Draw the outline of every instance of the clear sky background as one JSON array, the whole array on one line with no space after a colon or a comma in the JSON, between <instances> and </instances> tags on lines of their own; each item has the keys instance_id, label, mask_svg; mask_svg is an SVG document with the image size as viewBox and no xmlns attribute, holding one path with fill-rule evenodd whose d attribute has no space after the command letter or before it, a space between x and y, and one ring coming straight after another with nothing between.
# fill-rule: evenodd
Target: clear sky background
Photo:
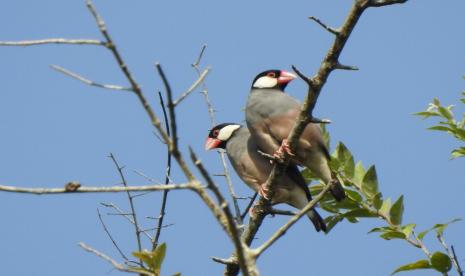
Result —
<instances>
[{"instance_id":1,"label":"clear sky background","mask_svg":"<svg viewBox=\"0 0 465 276\"><path fill-rule=\"evenodd\" d=\"M336 71L330 76L315 110L317 116L331 119L332 146L341 139L365 165L376 164L381 190L386 197L405 196L405 223L418 223L418 231L457 217L465 218L465 159L449 160L449 153L458 144L447 135L426 130L434 122L421 120L411 114L425 109L434 96L446 104L456 104L465 84L462 78L465 73L465 2L457 0L441 1L426 0L369 10L363 15L341 56L341 63L359 66L358 72ZM164 178L165 148L154 135L146 115L133 94L90 87L50 69L49 64L57 64L102 83L128 85L109 52L98 46L46 45L26 48L0 47L0 77L2 82L0 96L0 184L39 187L59 187L72 180L79 180L83 185L102 186L116 185L121 181L108 155L113 152L125 168L131 185L148 184L147 180L132 171L136 169L161 182ZM206 80L218 122L230 121L243 122L243 109L253 76L267 68L289 69L293 63L309 75L313 75L333 39L331 35L306 18L313 15L336 27L344 20L352 1L328 0L296 1L100 1L95 3L127 63L160 115L156 92L164 87L153 69L156 60L162 63L176 95L180 95L197 77L191 66L203 44L209 44L202 63L213 68ZM105 214L112 211L101 206L99 202L112 202L128 211L126 194L90 194L39 196L0 193L0 275L122 275L105 262L77 247L79 240L121 261L98 221L96 208ZM383 223L376 219L366 219L357 224L342 222L327 236L315 232L307 220L302 220L260 258L258 265L263 275L388 275L398 266L424 257L421 252L402 241L385 241L367 231ZM210 260L211 256L228 257L233 249L229 241L208 210L192 192L178 191L169 194L168 210L165 222L175 224L164 230L161 237L169 246L163 269L164 276L180 271L185 275L220 275L224 267ZM100 38L100 34L83 1L3 1L0 10L0 40L18 40L56 37L73 38ZM195 92L178 108L180 143L183 152L191 144L212 173L221 171L218 154L202 150L210 124L201 93ZM121 216L104 216L105 221L124 252L137 249L132 226ZM137 199L136 205L145 228L153 227L154 222L142 217L158 215L161 194L151 194ZM455 246L461 259L465 258L465 222L458 222L446 231L446 240ZM267 239L288 218L276 217L266 219L257 237L257 244ZM287 92L297 98L304 99L305 84L298 80L289 85ZM233 174L234 183L239 194L248 197L252 192ZM425 240L432 251L439 248L433 234ZM172 177L177 184L186 180L175 167ZM433 272L422 271L410 275L437 275ZM218 182L225 194L227 189L221 177Z\"/></svg>"}]
</instances>

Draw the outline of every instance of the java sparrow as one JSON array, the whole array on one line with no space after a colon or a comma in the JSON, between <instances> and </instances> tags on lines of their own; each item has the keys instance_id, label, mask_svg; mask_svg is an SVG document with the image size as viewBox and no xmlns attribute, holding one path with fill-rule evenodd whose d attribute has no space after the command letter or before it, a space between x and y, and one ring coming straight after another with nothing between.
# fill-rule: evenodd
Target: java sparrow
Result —
<instances>
[{"instance_id":1,"label":"java sparrow","mask_svg":"<svg viewBox=\"0 0 465 276\"><path fill-rule=\"evenodd\" d=\"M287 138L296 121L301 111L301 104L296 99L283 92L289 82L296 78L296 76L288 72L281 70L269 70L261 73L256 76L253 82L246 106L246 123L254 139L261 150L269 154L280 155L284 149L291 155L291 161L299 165L307 167L318 177L328 184L335 180L335 184L330 191L336 200L341 200L345 198L345 193L343 188L331 172L329 165L330 156L323 139L320 127L316 124L310 123L306 126L298 142L296 149L294 153L290 153L288 147Z\"/></svg>"},{"instance_id":2,"label":"java sparrow","mask_svg":"<svg viewBox=\"0 0 465 276\"><path fill-rule=\"evenodd\" d=\"M230 123L226 123L215 126L210 131L205 144L205 150L220 148L225 149L229 159L238 176L253 190L264 196L264 190L262 186L266 181L272 169L272 165L267 158L261 155L258 151L258 147L255 141L251 136L249 130L245 127L238 124ZM296 208L301 209L311 200L311 195L304 179L295 165L290 165L282 175L276 179L274 186L274 194L271 204L286 203ZM311 209L307 214L317 231L323 230L325 232L327 231L326 224L316 210Z\"/></svg>"}]
</instances>

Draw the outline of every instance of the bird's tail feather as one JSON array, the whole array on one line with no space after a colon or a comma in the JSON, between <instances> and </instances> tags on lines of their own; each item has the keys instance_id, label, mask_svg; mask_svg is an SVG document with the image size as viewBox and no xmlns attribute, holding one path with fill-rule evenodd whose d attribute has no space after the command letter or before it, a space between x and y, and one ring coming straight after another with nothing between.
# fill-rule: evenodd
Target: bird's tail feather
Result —
<instances>
[{"instance_id":1,"label":"bird's tail feather","mask_svg":"<svg viewBox=\"0 0 465 276\"><path fill-rule=\"evenodd\" d=\"M316 210L312 209L311 210L307 212L307 215L313 224L317 232L321 231L321 230L326 233L327 231L327 227L323 219Z\"/></svg>"}]
</instances>

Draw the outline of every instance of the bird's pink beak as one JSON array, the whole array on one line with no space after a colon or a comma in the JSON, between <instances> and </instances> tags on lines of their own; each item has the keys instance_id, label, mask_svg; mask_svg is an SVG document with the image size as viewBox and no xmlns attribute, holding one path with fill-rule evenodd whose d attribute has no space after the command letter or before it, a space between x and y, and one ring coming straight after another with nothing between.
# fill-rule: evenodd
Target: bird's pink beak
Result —
<instances>
[{"instance_id":1,"label":"bird's pink beak","mask_svg":"<svg viewBox=\"0 0 465 276\"><path fill-rule=\"evenodd\" d=\"M297 76L289 72L283 70L280 72L280 76L278 78L278 84L286 84L293 80L293 79L297 78Z\"/></svg>"},{"instance_id":2,"label":"bird's pink beak","mask_svg":"<svg viewBox=\"0 0 465 276\"><path fill-rule=\"evenodd\" d=\"M221 142L221 140L209 137L206 139L205 146L205 150L208 150L213 149L218 147Z\"/></svg>"}]
</instances>

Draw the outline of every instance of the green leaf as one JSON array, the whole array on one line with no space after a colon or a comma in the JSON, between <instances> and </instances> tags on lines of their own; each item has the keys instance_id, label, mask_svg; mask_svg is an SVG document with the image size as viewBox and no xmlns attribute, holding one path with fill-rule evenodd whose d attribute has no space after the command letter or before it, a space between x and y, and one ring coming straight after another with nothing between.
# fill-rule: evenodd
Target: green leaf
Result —
<instances>
[{"instance_id":1,"label":"green leaf","mask_svg":"<svg viewBox=\"0 0 465 276\"><path fill-rule=\"evenodd\" d=\"M156 248L153 252L153 260L155 265L154 267L155 272L160 272L161 266L164 260L166 253L166 243L163 243L156 247Z\"/></svg>"},{"instance_id":2,"label":"green leaf","mask_svg":"<svg viewBox=\"0 0 465 276\"><path fill-rule=\"evenodd\" d=\"M316 175L307 168L303 169L301 173L303 174L302 175L306 181L307 183L313 180L317 180L319 178Z\"/></svg>"},{"instance_id":3,"label":"green leaf","mask_svg":"<svg viewBox=\"0 0 465 276\"><path fill-rule=\"evenodd\" d=\"M356 186L360 188L362 186L362 182L365 175L365 170L361 161L358 161L355 167L353 181Z\"/></svg>"},{"instance_id":4,"label":"green leaf","mask_svg":"<svg viewBox=\"0 0 465 276\"><path fill-rule=\"evenodd\" d=\"M423 118L424 119L425 119L429 117L435 116L439 116L439 113L431 111L422 111L424 112L419 112L412 114L418 116L422 116Z\"/></svg>"},{"instance_id":5,"label":"green leaf","mask_svg":"<svg viewBox=\"0 0 465 276\"><path fill-rule=\"evenodd\" d=\"M452 120L453 118L453 114L450 109L451 109L451 106L450 106L447 108L446 108L442 106L438 106L438 110L441 115L445 118L449 120Z\"/></svg>"},{"instance_id":6,"label":"green leaf","mask_svg":"<svg viewBox=\"0 0 465 276\"><path fill-rule=\"evenodd\" d=\"M406 237L409 237L416 226L416 224L409 224L402 226L402 228L401 228L403 233L404 233Z\"/></svg>"},{"instance_id":7,"label":"green leaf","mask_svg":"<svg viewBox=\"0 0 465 276\"><path fill-rule=\"evenodd\" d=\"M172 275L173 276L181 276L181 273L179 272Z\"/></svg>"},{"instance_id":8,"label":"green leaf","mask_svg":"<svg viewBox=\"0 0 465 276\"><path fill-rule=\"evenodd\" d=\"M437 234L439 235L443 235L444 230L451 224L462 220L459 218L457 218L443 224L437 224L431 229L436 229Z\"/></svg>"},{"instance_id":9,"label":"green leaf","mask_svg":"<svg viewBox=\"0 0 465 276\"><path fill-rule=\"evenodd\" d=\"M387 199L383 201L381 208L378 210L383 214L388 215L389 213L389 211L391 207L391 200L392 199L388 198Z\"/></svg>"},{"instance_id":10,"label":"green leaf","mask_svg":"<svg viewBox=\"0 0 465 276\"><path fill-rule=\"evenodd\" d=\"M344 219L342 216L338 215L332 215L334 216L330 216L326 218L325 217L325 221L327 228L327 233L331 232L330 231L336 224Z\"/></svg>"},{"instance_id":11,"label":"green leaf","mask_svg":"<svg viewBox=\"0 0 465 276\"><path fill-rule=\"evenodd\" d=\"M363 199L361 195L356 191L351 190L347 189L345 189L345 192L348 197L349 198L354 201L358 203L364 202L363 201Z\"/></svg>"},{"instance_id":12,"label":"green leaf","mask_svg":"<svg viewBox=\"0 0 465 276\"><path fill-rule=\"evenodd\" d=\"M404 271L408 271L422 269L430 269L431 267L431 266L428 260L419 260L419 261L401 266L394 271L391 275L393 275L399 272Z\"/></svg>"},{"instance_id":13,"label":"green leaf","mask_svg":"<svg viewBox=\"0 0 465 276\"><path fill-rule=\"evenodd\" d=\"M380 237L386 240L397 239L405 239L406 237L404 233L403 232L395 231L387 231L380 235Z\"/></svg>"},{"instance_id":14,"label":"green leaf","mask_svg":"<svg viewBox=\"0 0 465 276\"><path fill-rule=\"evenodd\" d=\"M451 153L451 159L454 159L460 157L464 157L465 155L465 147L459 147L461 148L454 149Z\"/></svg>"},{"instance_id":15,"label":"green leaf","mask_svg":"<svg viewBox=\"0 0 465 276\"><path fill-rule=\"evenodd\" d=\"M440 272L445 273L449 271L451 269L452 265L451 260L449 256L441 252L438 251L434 253L433 254L430 259L431 264L433 268Z\"/></svg>"},{"instance_id":16,"label":"green leaf","mask_svg":"<svg viewBox=\"0 0 465 276\"><path fill-rule=\"evenodd\" d=\"M165 257L166 251L166 243L161 243L155 250L151 252L146 250L142 251L137 251L132 253L133 255L134 256L140 259L149 267L150 271L156 275L159 275L160 273L161 266Z\"/></svg>"},{"instance_id":17,"label":"green leaf","mask_svg":"<svg viewBox=\"0 0 465 276\"><path fill-rule=\"evenodd\" d=\"M362 192L366 195L368 199L372 199L379 191L378 190L378 183L376 170L374 165L368 169L368 170L364 176L362 182Z\"/></svg>"},{"instance_id":18,"label":"green leaf","mask_svg":"<svg viewBox=\"0 0 465 276\"><path fill-rule=\"evenodd\" d=\"M355 166L353 157L351 153L345 145L341 142L339 142L336 148L335 154L335 158L339 161L339 167L343 168L344 173L348 178L352 178L354 174L354 172Z\"/></svg>"},{"instance_id":19,"label":"green leaf","mask_svg":"<svg viewBox=\"0 0 465 276\"><path fill-rule=\"evenodd\" d=\"M423 240L423 239L427 233L431 231L433 229L430 229L423 231L418 234L417 237L419 240Z\"/></svg>"},{"instance_id":20,"label":"green leaf","mask_svg":"<svg viewBox=\"0 0 465 276\"><path fill-rule=\"evenodd\" d=\"M442 131L448 132L452 131L451 128L450 128L446 126L437 125L437 126L430 127L427 129L431 130Z\"/></svg>"},{"instance_id":21,"label":"green leaf","mask_svg":"<svg viewBox=\"0 0 465 276\"><path fill-rule=\"evenodd\" d=\"M368 232L368 234L370 233L379 232L383 232L392 231L392 228L387 226L388 227L376 227L372 229Z\"/></svg>"},{"instance_id":22,"label":"green leaf","mask_svg":"<svg viewBox=\"0 0 465 276\"><path fill-rule=\"evenodd\" d=\"M382 197L382 193L380 192L378 193L373 197L372 202L374 208L375 206L375 209L379 210L382 206L383 202Z\"/></svg>"},{"instance_id":23,"label":"green leaf","mask_svg":"<svg viewBox=\"0 0 465 276\"><path fill-rule=\"evenodd\" d=\"M349 211L343 214L343 216L347 218L352 217L376 217L377 215L369 211L370 210L359 208L361 209L357 209Z\"/></svg>"},{"instance_id":24,"label":"green leaf","mask_svg":"<svg viewBox=\"0 0 465 276\"><path fill-rule=\"evenodd\" d=\"M389 213L390 215L390 221L395 225L401 225L402 221L403 211L404 213L403 195L401 195L398 199L392 206Z\"/></svg>"}]
</instances>

